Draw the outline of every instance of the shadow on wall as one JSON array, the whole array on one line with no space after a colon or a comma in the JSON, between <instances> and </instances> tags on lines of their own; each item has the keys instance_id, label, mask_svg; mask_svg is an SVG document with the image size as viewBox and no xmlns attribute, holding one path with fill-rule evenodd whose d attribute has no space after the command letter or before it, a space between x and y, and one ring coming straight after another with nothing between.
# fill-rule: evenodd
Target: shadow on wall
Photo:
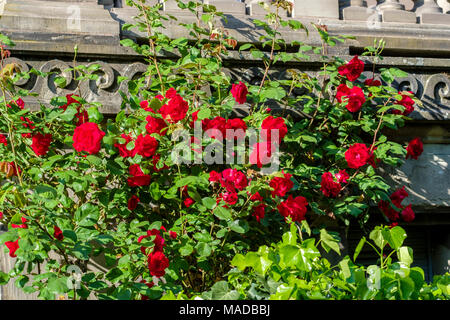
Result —
<instances>
[{"instance_id":1,"label":"shadow on wall","mask_svg":"<svg viewBox=\"0 0 450 320\"><path fill-rule=\"evenodd\" d=\"M423 153L417 160L411 159L406 160L403 166L399 168L391 168L383 170L387 183L396 189L400 188L404 185L410 196L405 200L405 204L411 203L414 207L429 208L450 207L450 201L450 170L449 166L450 162L450 145L442 144L425 144Z\"/></svg>"}]
</instances>

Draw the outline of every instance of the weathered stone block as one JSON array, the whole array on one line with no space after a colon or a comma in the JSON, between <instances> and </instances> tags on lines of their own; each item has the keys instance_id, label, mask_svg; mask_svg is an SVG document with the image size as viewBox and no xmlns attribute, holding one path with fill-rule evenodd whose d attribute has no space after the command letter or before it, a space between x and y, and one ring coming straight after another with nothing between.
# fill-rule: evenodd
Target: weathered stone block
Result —
<instances>
[{"instance_id":1,"label":"weathered stone block","mask_svg":"<svg viewBox=\"0 0 450 320\"><path fill-rule=\"evenodd\" d=\"M448 177L450 177L450 145L446 144L424 144L424 151L420 157L416 160L410 159L405 161L404 165L390 174L391 183L398 187L405 185L409 196L406 200L414 206L431 208L436 207L450 207L450 181Z\"/></svg>"},{"instance_id":2,"label":"weathered stone block","mask_svg":"<svg viewBox=\"0 0 450 320\"><path fill-rule=\"evenodd\" d=\"M378 13L374 10L369 8L361 7L348 7L343 10L343 16L344 20L345 20L368 21L374 18L378 21Z\"/></svg>"},{"instance_id":3,"label":"weathered stone block","mask_svg":"<svg viewBox=\"0 0 450 320\"><path fill-rule=\"evenodd\" d=\"M420 18L420 22L423 24L435 24L450 25L450 14L429 13L423 13Z\"/></svg>"},{"instance_id":4,"label":"weathered stone block","mask_svg":"<svg viewBox=\"0 0 450 320\"><path fill-rule=\"evenodd\" d=\"M417 21L416 15L415 13L401 10L384 10L382 14L383 20L383 22L392 22L411 23L416 23Z\"/></svg>"},{"instance_id":5,"label":"weathered stone block","mask_svg":"<svg viewBox=\"0 0 450 320\"><path fill-rule=\"evenodd\" d=\"M246 14L246 10L245 3L238 2L233 0L208 0L204 2L211 5L213 5L216 7L217 11L229 14L238 15L244 15Z\"/></svg>"},{"instance_id":6,"label":"weathered stone block","mask_svg":"<svg viewBox=\"0 0 450 320\"><path fill-rule=\"evenodd\" d=\"M298 0L294 0L294 16L297 17L307 16L316 17L324 17L336 19L339 19L339 0L316 0L312 1Z\"/></svg>"}]
</instances>

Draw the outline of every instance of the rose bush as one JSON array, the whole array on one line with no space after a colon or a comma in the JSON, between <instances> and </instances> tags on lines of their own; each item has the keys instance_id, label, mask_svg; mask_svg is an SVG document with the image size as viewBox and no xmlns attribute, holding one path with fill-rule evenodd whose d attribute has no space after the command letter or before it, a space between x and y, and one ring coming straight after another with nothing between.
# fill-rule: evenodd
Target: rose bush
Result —
<instances>
[{"instance_id":1,"label":"rose bush","mask_svg":"<svg viewBox=\"0 0 450 320\"><path fill-rule=\"evenodd\" d=\"M166 20L176 18L163 15L158 6L150 7L143 1L126 1L140 11L135 25L124 25L125 29L135 28L148 33L148 44L138 44L129 39L122 40L122 45L131 47L149 61L148 70L138 79L120 79L127 82L129 94L121 92L123 109L113 118L103 118L98 102L84 100L82 91L51 99L50 105L31 111L21 98L33 94L13 85L16 80L31 73L37 76L49 75L33 69L28 73L14 72L15 65L3 65L1 82L2 102L0 123L2 184L0 190L1 222L9 228L0 239L17 263L9 273L0 273L0 284L12 280L27 293L39 291L39 298L50 299L66 293L70 299L158 299L181 293L190 298L207 291L226 276L236 256L280 240L285 232L308 221L313 229L318 229L316 219L325 217L346 225L352 220L364 224L377 203L388 224L414 220L411 206L403 207L404 194L390 195L390 187L377 171L378 166L400 166L408 155L420 162L421 142L415 141L407 148L383 135L383 128L396 129L403 125L417 100L408 92L398 93L391 85L395 76L405 76L396 68L381 69L381 79L363 79L364 62L357 56L347 63L336 57L326 57L324 49L346 38L330 36L323 26L315 26L323 41L323 46L313 47L297 42L292 44L299 51L285 50L279 29L307 30L299 21L281 19L278 9L289 9L289 2L276 0L265 21L255 20L256 26L265 30L264 46L270 46L270 55L266 55L256 46L244 44L239 47L264 63L264 75L257 85L233 80L225 74L223 57L238 45L225 30L215 27L216 18L226 18L212 6L191 2L177 4L198 18L196 23L185 25L191 38L171 39L161 31ZM322 76L314 78L292 69L290 79L271 79L269 69L285 62L306 59L306 52L318 54L323 64ZM98 65L78 65L70 69L78 82L97 79ZM324 249L336 248L338 239L322 229ZM250 106L248 117L233 117L233 108L244 103ZM74 266L82 275L79 288L70 285ZM367 47L364 56L379 57L380 47ZM177 53L178 59L164 59L162 51ZM228 142L241 142L231 146L229 154L222 149ZM2 43L12 47L12 42L2 35ZM294 88L303 88L302 95L293 95ZM294 117L288 111L299 111L303 117ZM100 270L93 267L94 260L103 266ZM2 62L8 54L2 46ZM56 84L65 83L57 77Z\"/></svg>"}]
</instances>

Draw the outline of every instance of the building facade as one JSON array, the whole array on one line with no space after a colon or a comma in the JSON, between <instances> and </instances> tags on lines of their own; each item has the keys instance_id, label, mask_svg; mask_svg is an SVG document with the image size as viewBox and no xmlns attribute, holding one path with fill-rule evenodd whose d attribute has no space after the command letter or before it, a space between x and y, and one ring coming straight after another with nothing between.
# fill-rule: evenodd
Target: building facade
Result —
<instances>
[{"instance_id":1,"label":"building facade","mask_svg":"<svg viewBox=\"0 0 450 320\"><path fill-rule=\"evenodd\" d=\"M406 226L410 243L415 251L415 261L427 271L427 278L450 271L450 19L450 0L293 0L293 12L283 12L287 19L298 19L307 26L312 22L327 26L331 35L351 35L356 38L329 49L329 55L338 55L345 60L349 60L379 39L387 41L382 60L376 68L395 66L409 73L408 77L395 79L396 89L412 91L423 103L423 108L417 108L410 116L414 119L397 133L396 140L403 143L419 135L424 142L424 152L418 161L410 161L398 170L386 173L393 186L406 186L417 217L415 222ZM120 45L120 39L129 38L138 41L145 38L145 34L134 31L122 31L121 26L132 21L138 11L126 5L125 0L0 0L0 32L10 37L16 44L9 60L18 64L22 70L37 69L44 72L55 71L67 79L65 87L60 89L54 82L55 74L45 79L24 79L17 84L21 87L36 92L44 103L56 95L65 95L72 92L78 86L70 73L63 71L72 65L75 44L77 48L77 63L82 64L100 64L99 80L84 83L82 89L87 101L98 101L104 104L103 113L112 114L119 112L122 99L118 91L127 92L126 82L118 82L119 75L131 78L142 74L146 69L145 61L129 48ZM264 10L257 3L270 0L204 0L226 14L228 22L222 24L239 43L257 43L260 32L251 21L263 18ZM225 63L227 70L233 79L253 83L262 77L262 61L237 50L231 52ZM312 31L308 37L304 31L281 31L286 42L299 41L314 45L320 44L320 38ZM181 21L192 21L193 17L180 11L174 0L166 0L162 9L176 16ZM313 57L310 61L292 63L289 67L316 74L322 65ZM10 285L0 288L0 299L27 298ZM187 36L184 29L173 23L165 30L170 37ZM5 270L11 267L12 261L0 250L0 269ZM356 230L348 234L345 245L351 249L359 235ZM273 76L285 77L287 66L274 66ZM25 101L31 108L36 107L34 100ZM374 63L371 59L363 57L367 65ZM158 0L147 0L147 3L156 4ZM243 108L236 113L246 113Z\"/></svg>"}]
</instances>

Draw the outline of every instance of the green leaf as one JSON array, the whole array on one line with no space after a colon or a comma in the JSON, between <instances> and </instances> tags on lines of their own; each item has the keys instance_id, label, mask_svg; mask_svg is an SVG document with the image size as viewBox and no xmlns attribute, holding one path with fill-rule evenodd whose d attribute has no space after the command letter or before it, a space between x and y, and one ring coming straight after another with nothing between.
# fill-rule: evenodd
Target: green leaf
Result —
<instances>
[{"instance_id":1,"label":"green leaf","mask_svg":"<svg viewBox=\"0 0 450 320\"><path fill-rule=\"evenodd\" d=\"M381 250L386 245L387 241L386 242L383 236L382 231L380 227L377 227L370 233L369 238L374 241L374 242Z\"/></svg>"},{"instance_id":2,"label":"green leaf","mask_svg":"<svg viewBox=\"0 0 450 320\"><path fill-rule=\"evenodd\" d=\"M186 256L190 255L193 251L194 249L191 245L187 244L185 245L179 249L179 251L182 256Z\"/></svg>"},{"instance_id":3,"label":"green leaf","mask_svg":"<svg viewBox=\"0 0 450 320\"><path fill-rule=\"evenodd\" d=\"M240 233L242 234L247 232L249 229L248 223L246 221L242 220L233 220L229 225L230 229L235 232Z\"/></svg>"},{"instance_id":4,"label":"green leaf","mask_svg":"<svg viewBox=\"0 0 450 320\"><path fill-rule=\"evenodd\" d=\"M197 115L198 119L198 120L202 120L210 117L211 115L211 109L207 108L202 108L198 113Z\"/></svg>"},{"instance_id":5,"label":"green leaf","mask_svg":"<svg viewBox=\"0 0 450 320\"><path fill-rule=\"evenodd\" d=\"M97 107L91 107L87 109L88 117L90 122L94 122L99 124L103 121L103 117L104 118L102 113L100 113Z\"/></svg>"},{"instance_id":6,"label":"green leaf","mask_svg":"<svg viewBox=\"0 0 450 320\"><path fill-rule=\"evenodd\" d=\"M9 281L9 275L6 273L2 271L0 271L0 285L4 285L8 283Z\"/></svg>"},{"instance_id":7,"label":"green leaf","mask_svg":"<svg viewBox=\"0 0 450 320\"><path fill-rule=\"evenodd\" d=\"M203 205L207 208L211 210L216 206L216 201L215 199L210 197L205 197L207 198L203 198L202 201Z\"/></svg>"},{"instance_id":8,"label":"green leaf","mask_svg":"<svg viewBox=\"0 0 450 320\"><path fill-rule=\"evenodd\" d=\"M223 207L220 206L213 210L214 215L221 220L231 220L232 216L230 211L227 209Z\"/></svg>"},{"instance_id":9,"label":"green leaf","mask_svg":"<svg viewBox=\"0 0 450 320\"><path fill-rule=\"evenodd\" d=\"M92 251L92 247L88 244L84 242L77 242L72 250L74 255L79 259L84 260L89 260L91 251Z\"/></svg>"},{"instance_id":10,"label":"green leaf","mask_svg":"<svg viewBox=\"0 0 450 320\"><path fill-rule=\"evenodd\" d=\"M385 241L387 241L391 247L392 248L396 250L401 247L403 243L406 238L406 232L401 227L397 226L391 229L385 227L382 231L382 235Z\"/></svg>"},{"instance_id":11,"label":"green leaf","mask_svg":"<svg viewBox=\"0 0 450 320\"><path fill-rule=\"evenodd\" d=\"M367 238L363 237L362 238L359 242L355 250L353 257L353 261L355 261L362 249L366 241L366 239Z\"/></svg>"},{"instance_id":12,"label":"green leaf","mask_svg":"<svg viewBox=\"0 0 450 320\"><path fill-rule=\"evenodd\" d=\"M212 300L238 300L240 296L239 292L235 290L229 290L228 283L225 281L219 281L212 286L211 290L212 296Z\"/></svg>"},{"instance_id":13,"label":"green leaf","mask_svg":"<svg viewBox=\"0 0 450 320\"><path fill-rule=\"evenodd\" d=\"M49 279L47 286L47 287L51 294L52 293L56 295L57 294L63 294L67 292L68 291L67 280L69 280L65 277L61 278L53 278Z\"/></svg>"},{"instance_id":14,"label":"green leaf","mask_svg":"<svg viewBox=\"0 0 450 320\"><path fill-rule=\"evenodd\" d=\"M325 244L324 248L325 250L329 249L327 247L331 248L334 251L340 255L339 241L341 241L335 237L334 237L327 232L326 229L321 229L320 232L320 238L322 242L322 245Z\"/></svg>"},{"instance_id":15,"label":"green leaf","mask_svg":"<svg viewBox=\"0 0 450 320\"><path fill-rule=\"evenodd\" d=\"M206 257L210 256L212 252L211 248L208 243L202 242L200 242L196 247L196 249L198 253L201 257Z\"/></svg>"},{"instance_id":16,"label":"green leaf","mask_svg":"<svg viewBox=\"0 0 450 320\"><path fill-rule=\"evenodd\" d=\"M413 251L411 248L403 246L404 247L400 247L397 252L397 256L399 260L400 261L410 266L413 261Z\"/></svg>"},{"instance_id":17,"label":"green leaf","mask_svg":"<svg viewBox=\"0 0 450 320\"><path fill-rule=\"evenodd\" d=\"M248 44L244 44L240 46L239 51L239 52L242 51L246 50L252 47L254 45L250 43L246 43Z\"/></svg>"}]
</instances>

